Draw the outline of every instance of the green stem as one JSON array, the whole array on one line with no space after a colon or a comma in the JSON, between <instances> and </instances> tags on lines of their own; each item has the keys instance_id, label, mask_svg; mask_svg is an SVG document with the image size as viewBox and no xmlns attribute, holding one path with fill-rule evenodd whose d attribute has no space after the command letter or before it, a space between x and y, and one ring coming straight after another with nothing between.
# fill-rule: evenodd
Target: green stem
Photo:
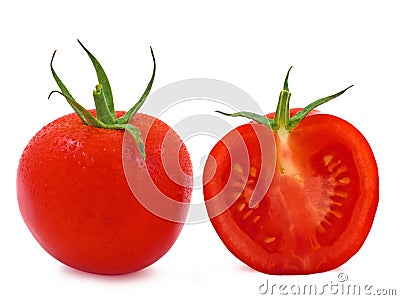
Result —
<instances>
[{"instance_id":1,"label":"green stem","mask_svg":"<svg viewBox=\"0 0 400 300\"><path fill-rule=\"evenodd\" d=\"M115 122L115 111L113 114L110 110L108 105L106 105L105 96L104 91L101 84L98 84L93 92L93 94L96 110L96 115L99 120L106 124L114 124Z\"/></svg>"},{"instance_id":2,"label":"green stem","mask_svg":"<svg viewBox=\"0 0 400 300\"><path fill-rule=\"evenodd\" d=\"M282 90L280 94L276 112L273 122L273 128L271 129L278 130L279 128L283 128L287 129L290 120L290 116L289 103L291 94L286 90Z\"/></svg>"},{"instance_id":3,"label":"green stem","mask_svg":"<svg viewBox=\"0 0 400 300\"><path fill-rule=\"evenodd\" d=\"M283 128L288 129L288 124L290 120L290 114L289 105L290 97L291 95L289 91L288 80L290 72L292 68L293 67L290 67L286 75L282 91L280 92L279 99L273 124L274 128L272 129L277 130L280 128Z\"/></svg>"}]
</instances>

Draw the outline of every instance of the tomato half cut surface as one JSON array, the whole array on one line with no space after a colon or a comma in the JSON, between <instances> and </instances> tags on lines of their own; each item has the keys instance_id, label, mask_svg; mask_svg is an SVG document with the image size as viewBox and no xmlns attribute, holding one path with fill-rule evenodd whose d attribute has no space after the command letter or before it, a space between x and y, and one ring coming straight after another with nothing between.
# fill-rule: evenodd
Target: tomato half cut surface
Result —
<instances>
[{"instance_id":1,"label":"tomato half cut surface","mask_svg":"<svg viewBox=\"0 0 400 300\"><path fill-rule=\"evenodd\" d=\"M254 129L254 124L246 124L234 129L221 139L211 151L205 167L203 191L208 212L212 223L218 235L229 250L238 258L249 266L259 271L270 274L307 274L321 272L337 268L351 258L361 247L370 231L378 204L378 170L373 153L366 139L353 125L335 116L324 114L310 114L290 130L272 130L275 143L260 143ZM226 154L236 152L236 144L231 142L232 136L242 136L248 149L234 159ZM254 198L255 184L269 180L259 174L272 174L272 181L262 197ZM207 203L211 202L229 203L229 208L218 215L214 214ZM260 164L257 156L275 151L275 164Z\"/></svg>"}]
</instances>

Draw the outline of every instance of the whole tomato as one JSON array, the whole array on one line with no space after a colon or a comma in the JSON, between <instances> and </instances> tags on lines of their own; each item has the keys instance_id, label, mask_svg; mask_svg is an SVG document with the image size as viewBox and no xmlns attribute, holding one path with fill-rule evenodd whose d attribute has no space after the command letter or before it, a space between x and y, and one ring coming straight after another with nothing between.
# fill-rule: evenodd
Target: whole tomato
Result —
<instances>
[{"instance_id":1,"label":"whole tomato","mask_svg":"<svg viewBox=\"0 0 400 300\"><path fill-rule=\"evenodd\" d=\"M163 256L175 242L182 228L187 212L183 206L171 213L174 221L167 220L154 214L142 205L143 201L158 203L166 196L178 202L189 203L192 189L192 166L188 152L181 138L166 124L157 118L137 112L149 93L154 79L155 71L155 59L152 51L154 67L151 79L143 95L133 108L127 112L115 112L110 85L103 69L95 57L81 44L93 63L98 77L99 83L93 93L97 110L86 111L72 96L55 72L51 63L51 71L63 95L76 112L65 115L42 128L32 139L23 151L18 168L17 177L17 196L21 214L30 231L42 247L55 258L67 265L80 270L100 274L123 274L139 270L152 264ZM143 193L149 199L137 199L134 190L139 191L143 189L142 182L150 180L154 182L154 188ZM179 157L171 160L174 164L168 163L169 170L165 170L163 161L171 158L166 156L175 154ZM170 179L167 173L181 176L179 181ZM126 173L131 177L127 183Z\"/></svg>"}]
</instances>

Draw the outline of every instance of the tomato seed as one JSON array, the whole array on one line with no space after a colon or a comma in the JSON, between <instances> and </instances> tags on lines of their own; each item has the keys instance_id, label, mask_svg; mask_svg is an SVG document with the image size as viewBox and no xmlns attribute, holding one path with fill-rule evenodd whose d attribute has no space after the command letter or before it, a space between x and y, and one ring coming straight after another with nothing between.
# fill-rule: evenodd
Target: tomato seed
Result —
<instances>
[{"instance_id":1,"label":"tomato seed","mask_svg":"<svg viewBox=\"0 0 400 300\"><path fill-rule=\"evenodd\" d=\"M344 177L340 179L339 182L340 183L345 184L349 184L350 182L350 178L348 177Z\"/></svg>"},{"instance_id":2,"label":"tomato seed","mask_svg":"<svg viewBox=\"0 0 400 300\"><path fill-rule=\"evenodd\" d=\"M237 210L240 212L242 212L245 207L245 203L242 203L237 205Z\"/></svg>"},{"instance_id":3,"label":"tomato seed","mask_svg":"<svg viewBox=\"0 0 400 300\"><path fill-rule=\"evenodd\" d=\"M250 166L250 172L249 172L251 177L256 177L257 173L257 169L256 168L252 166L251 168Z\"/></svg>"},{"instance_id":4,"label":"tomato seed","mask_svg":"<svg viewBox=\"0 0 400 300\"><path fill-rule=\"evenodd\" d=\"M347 171L349 169L345 166L340 166L336 172L335 176L336 174L336 176L343 173Z\"/></svg>"},{"instance_id":5,"label":"tomato seed","mask_svg":"<svg viewBox=\"0 0 400 300\"><path fill-rule=\"evenodd\" d=\"M243 220L246 220L253 212L253 210L250 210L246 212L242 217Z\"/></svg>"},{"instance_id":6,"label":"tomato seed","mask_svg":"<svg viewBox=\"0 0 400 300\"><path fill-rule=\"evenodd\" d=\"M323 162L324 160L324 165L327 166L328 166L328 164L332 161L333 157L333 155L329 154L325 156L324 155Z\"/></svg>"},{"instance_id":7,"label":"tomato seed","mask_svg":"<svg viewBox=\"0 0 400 300\"><path fill-rule=\"evenodd\" d=\"M342 217L342 213L338 211L333 210L332 209L329 213L333 214L336 218L341 218Z\"/></svg>"},{"instance_id":8,"label":"tomato seed","mask_svg":"<svg viewBox=\"0 0 400 300\"><path fill-rule=\"evenodd\" d=\"M276 237L268 237L264 239L264 242L268 244L269 243L271 243L275 241L276 239Z\"/></svg>"},{"instance_id":9,"label":"tomato seed","mask_svg":"<svg viewBox=\"0 0 400 300\"><path fill-rule=\"evenodd\" d=\"M234 170L240 173L243 173L243 169L240 164L235 164L234 166Z\"/></svg>"},{"instance_id":10,"label":"tomato seed","mask_svg":"<svg viewBox=\"0 0 400 300\"><path fill-rule=\"evenodd\" d=\"M336 191L335 190L334 195L339 197L344 198L348 197L348 193L343 191Z\"/></svg>"},{"instance_id":11,"label":"tomato seed","mask_svg":"<svg viewBox=\"0 0 400 300\"><path fill-rule=\"evenodd\" d=\"M328 170L331 174L333 170L337 165L337 163L335 162L330 162L327 167Z\"/></svg>"}]
</instances>

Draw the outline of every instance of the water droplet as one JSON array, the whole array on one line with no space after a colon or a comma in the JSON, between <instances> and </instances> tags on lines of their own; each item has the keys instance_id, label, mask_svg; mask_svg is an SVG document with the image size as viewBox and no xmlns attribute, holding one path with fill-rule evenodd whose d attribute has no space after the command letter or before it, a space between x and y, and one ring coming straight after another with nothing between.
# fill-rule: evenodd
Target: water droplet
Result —
<instances>
[{"instance_id":1,"label":"water droplet","mask_svg":"<svg viewBox=\"0 0 400 300\"><path fill-rule=\"evenodd\" d=\"M88 167L92 166L94 164L95 160L93 156L89 156L85 155L84 158L85 165Z\"/></svg>"},{"instance_id":2,"label":"water droplet","mask_svg":"<svg viewBox=\"0 0 400 300\"><path fill-rule=\"evenodd\" d=\"M72 152L76 150L77 149L77 145L74 143L73 143L68 146L68 150Z\"/></svg>"}]
</instances>

